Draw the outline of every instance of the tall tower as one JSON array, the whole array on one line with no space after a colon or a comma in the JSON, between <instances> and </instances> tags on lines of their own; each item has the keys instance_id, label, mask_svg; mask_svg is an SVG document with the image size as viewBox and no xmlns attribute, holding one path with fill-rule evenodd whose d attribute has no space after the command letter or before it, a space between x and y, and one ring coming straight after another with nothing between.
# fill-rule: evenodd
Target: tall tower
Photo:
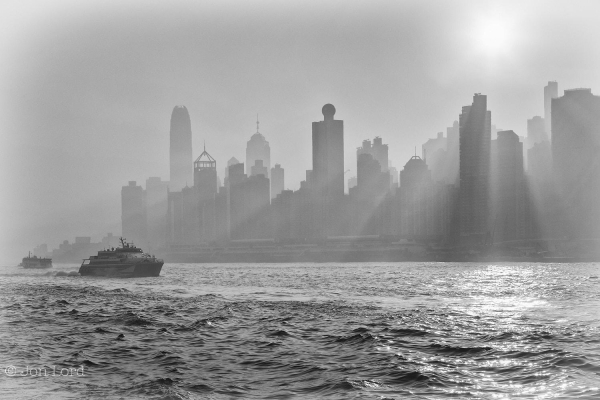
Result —
<instances>
[{"instance_id":1,"label":"tall tower","mask_svg":"<svg viewBox=\"0 0 600 400\"><path fill-rule=\"evenodd\" d=\"M547 86L544 87L544 120L546 135L551 139L551 100L558 97L558 83L555 81L549 81Z\"/></svg>"},{"instance_id":2,"label":"tall tower","mask_svg":"<svg viewBox=\"0 0 600 400\"><path fill-rule=\"evenodd\" d=\"M335 108L332 104L325 104L322 109L324 120L312 123L313 164L312 177L313 186L316 203L317 219L316 233L319 238L339 234L341 228L340 205L344 199L344 153L343 130L343 120L334 120Z\"/></svg>"},{"instance_id":3,"label":"tall tower","mask_svg":"<svg viewBox=\"0 0 600 400\"><path fill-rule=\"evenodd\" d=\"M271 168L271 199L276 198L284 189L284 170L280 164L275 164L275 168Z\"/></svg>"},{"instance_id":4,"label":"tall tower","mask_svg":"<svg viewBox=\"0 0 600 400\"><path fill-rule=\"evenodd\" d=\"M194 186L201 198L216 194L218 190L217 177L216 162L214 158L207 153L205 147L203 153L198 157L194 163Z\"/></svg>"},{"instance_id":5,"label":"tall tower","mask_svg":"<svg viewBox=\"0 0 600 400\"><path fill-rule=\"evenodd\" d=\"M171 115L170 128L170 183L169 188L171 192L180 190L187 185L191 185L193 181L192 133L191 132L191 123L188 111L185 106L175 106Z\"/></svg>"},{"instance_id":6,"label":"tall tower","mask_svg":"<svg viewBox=\"0 0 600 400\"><path fill-rule=\"evenodd\" d=\"M269 178L270 162L270 147L264 136L259 131L259 122L257 118L257 129L256 133L252 135L250 140L247 142L246 155L246 174L249 176L254 175L252 172L252 167L256 165L256 160L263 160L263 167L267 167L267 173L266 178Z\"/></svg>"},{"instance_id":7,"label":"tall tower","mask_svg":"<svg viewBox=\"0 0 600 400\"><path fill-rule=\"evenodd\" d=\"M141 245L146 245L146 194L142 187L137 185L135 181L129 181L127 186L122 187L121 195L122 217L122 235L129 240Z\"/></svg>"},{"instance_id":8,"label":"tall tower","mask_svg":"<svg viewBox=\"0 0 600 400\"><path fill-rule=\"evenodd\" d=\"M488 225L489 211L490 167L491 121L491 112L487 110L487 96L475 93L472 105L463 107L459 120L460 148L460 164L459 169L460 189L459 193L460 213L460 233L464 243L469 244L481 243L486 240L489 233Z\"/></svg>"},{"instance_id":9,"label":"tall tower","mask_svg":"<svg viewBox=\"0 0 600 400\"><path fill-rule=\"evenodd\" d=\"M336 111L335 107L330 104L325 104L322 109L324 120L319 122L313 122L312 127L313 161L313 176L315 187L321 196L328 201L336 201L343 197L344 193L344 153L343 130L343 120L334 120L334 115Z\"/></svg>"},{"instance_id":10,"label":"tall tower","mask_svg":"<svg viewBox=\"0 0 600 400\"><path fill-rule=\"evenodd\" d=\"M593 95L590 89L566 89L563 96L552 100L552 141L551 145L554 175L562 202L561 208L563 219L561 227L567 229L560 234L572 237L600 237L600 209L597 202L600 197L600 96Z\"/></svg>"},{"instance_id":11,"label":"tall tower","mask_svg":"<svg viewBox=\"0 0 600 400\"><path fill-rule=\"evenodd\" d=\"M493 210L491 231L495 243L526 238L526 224L529 219L526 210L527 197L525 188L523 152L523 143L519 141L519 136L512 130L499 131L497 139L493 141L492 150L492 172L491 181L493 182L491 191L492 195Z\"/></svg>"}]
</instances>

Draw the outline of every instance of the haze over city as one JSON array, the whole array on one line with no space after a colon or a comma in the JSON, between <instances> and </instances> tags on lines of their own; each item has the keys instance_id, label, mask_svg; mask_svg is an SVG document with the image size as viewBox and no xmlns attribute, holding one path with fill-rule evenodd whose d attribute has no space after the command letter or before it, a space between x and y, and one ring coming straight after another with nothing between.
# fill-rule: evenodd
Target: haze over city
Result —
<instances>
[{"instance_id":1,"label":"haze over city","mask_svg":"<svg viewBox=\"0 0 600 400\"><path fill-rule=\"evenodd\" d=\"M543 87L551 80L559 81L560 90L583 87L600 94L600 55L592 49L600 35L594 16L600 11L596 2L408 2L228 2L216 4L201 2L6 2L1 7L1 48L4 61L1 70L0 126L2 137L2 249L15 260L37 244L46 243L52 247L76 236L91 236L97 240L108 232L121 233L121 187L129 181L144 182L149 175L169 179L169 122L174 105L185 105L191 115L193 159L199 156L204 146L217 161L217 171L222 181L227 160L234 156L243 161L246 143L255 131L257 113L261 132L271 144L271 166L279 162L286 169L286 189L297 189L311 165L311 122L322 120L321 107L328 102L336 106L336 119L344 120L344 165L356 176L356 149L364 140L380 136L388 146L391 163L399 171L420 146L457 120L463 106L471 104L474 93L486 94L493 125L526 136L528 119L544 113Z\"/></svg>"}]
</instances>

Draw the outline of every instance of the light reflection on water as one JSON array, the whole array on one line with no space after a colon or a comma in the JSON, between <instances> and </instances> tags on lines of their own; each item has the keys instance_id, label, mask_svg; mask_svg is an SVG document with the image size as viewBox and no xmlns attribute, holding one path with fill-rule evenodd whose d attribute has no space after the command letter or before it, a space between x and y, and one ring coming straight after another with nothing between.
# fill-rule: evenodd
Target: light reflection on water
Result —
<instances>
[{"instance_id":1,"label":"light reflection on water","mask_svg":"<svg viewBox=\"0 0 600 400\"><path fill-rule=\"evenodd\" d=\"M0 377L0 391L26 398L50 391L57 397L112 397L145 398L151 396L178 398L323 398L474 398L489 399L536 398L593 398L600 395L600 284L597 264L539 264L365 263L361 264L243 264L218 265L166 264L160 278L120 279L61 277L9 267L1 268L0 353L16 365L87 361L90 373L84 380L38 381ZM77 270L77 265L58 265L53 272ZM122 332L127 340L114 340Z\"/></svg>"}]
</instances>

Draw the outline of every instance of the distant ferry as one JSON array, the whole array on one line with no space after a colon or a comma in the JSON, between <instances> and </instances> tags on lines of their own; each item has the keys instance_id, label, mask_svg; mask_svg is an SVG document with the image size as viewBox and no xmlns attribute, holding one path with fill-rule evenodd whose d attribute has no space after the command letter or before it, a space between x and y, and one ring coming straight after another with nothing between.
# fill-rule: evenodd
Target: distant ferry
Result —
<instances>
[{"instance_id":1,"label":"distant ferry","mask_svg":"<svg viewBox=\"0 0 600 400\"><path fill-rule=\"evenodd\" d=\"M52 258L47 258L39 257L35 256L32 257L29 251L28 257L23 258L20 266L27 269L33 269L52 268Z\"/></svg>"},{"instance_id":2,"label":"distant ferry","mask_svg":"<svg viewBox=\"0 0 600 400\"><path fill-rule=\"evenodd\" d=\"M133 244L127 243L123 237L120 238L121 247L113 248L106 250L99 251L97 255L84 260L79 270L80 276L99 276L122 277L156 277L160 274L164 261L144 252Z\"/></svg>"}]
</instances>

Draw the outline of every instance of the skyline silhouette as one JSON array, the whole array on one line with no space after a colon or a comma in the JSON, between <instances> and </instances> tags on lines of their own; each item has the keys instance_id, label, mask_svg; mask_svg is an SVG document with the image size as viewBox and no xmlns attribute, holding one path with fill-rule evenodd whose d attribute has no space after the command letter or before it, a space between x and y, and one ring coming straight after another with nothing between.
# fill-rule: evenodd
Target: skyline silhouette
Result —
<instances>
[{"instance_id":1,"label":"skyline silhouette","mask_svg":"<svg viewBox=\"0 0 600 400\"><path fill-rule=\"evenodd\" d=\"M355 149L366 139L381 136L389 147L391 165L400 171L417 148L451 124L474 93L486 93L494 126L526 136L528 119L545 113L541 87L549 80L560 81L561 88L600 87L597 75L598 56L586 46L600 36L593 18L598 5L583 1L569 4L558 2L543 7L515 2L462 2L444 3L422 2L382 3L377 7L357 2L344 7L332 2L268 6L264 3L212 5L183 2L147 7L131 2L127 6L99 5L95 8L61 2L34 8L32 3L5 3L2 15L4 33L1 48L7 60L2 67L2 185L11 189L4 198L2 224L11 228L3 233L2 246L15 259L39 242L54 247L67 238L92 235L97 242L108 232L120 232L120 188L129 181L144 182L148 176L169 178L168 139L168 114L175 104L186 104L192 121L193 157L200 155L204 140L219 165L219 176L223 179L222 169L231 157L244 161L244 145L253 131L257 111L260 115L260 129L271 146L271 166L279 163L285 170L286 188L296 190L311 162L308 121L315 121L315 108L331 102L339 109L336 117L345 121L344 165L352 170L345 178L356 175ZM488 23L495 31L480 27L488 21L505 23Z\"/></svg>"}]
</instances>

